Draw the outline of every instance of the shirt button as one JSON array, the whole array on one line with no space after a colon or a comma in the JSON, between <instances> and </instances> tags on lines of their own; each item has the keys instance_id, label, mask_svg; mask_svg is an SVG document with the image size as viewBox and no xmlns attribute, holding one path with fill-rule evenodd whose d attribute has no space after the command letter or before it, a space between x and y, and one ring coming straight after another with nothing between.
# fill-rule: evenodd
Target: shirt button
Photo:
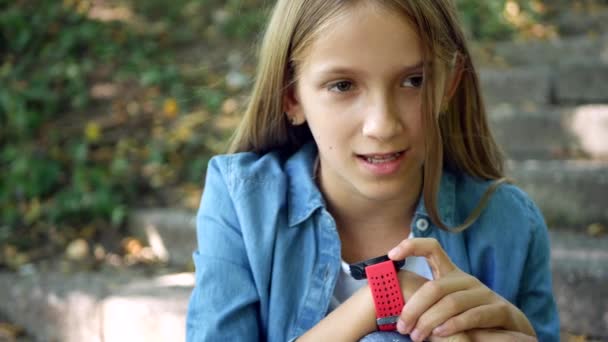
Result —
<instances>
[{"instance_id":1,"label":"shirt button","mask_svg":"<svg viewBox=\"0 0 608 342\"><path fill-rule=\"evenodd\" d=\"M416 227L419 231L423 232L427 230L429 228L429 224L428 220L424 218L421 218L416 221Z\"/></svg>"}]
</instances>

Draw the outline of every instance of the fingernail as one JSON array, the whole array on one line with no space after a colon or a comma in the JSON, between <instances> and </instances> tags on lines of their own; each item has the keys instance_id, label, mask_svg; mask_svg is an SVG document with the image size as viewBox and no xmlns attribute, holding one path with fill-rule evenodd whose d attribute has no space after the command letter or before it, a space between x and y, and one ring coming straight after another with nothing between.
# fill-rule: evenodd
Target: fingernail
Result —
<instances>
[{"instance_id":1,"label":"fingernail","mask_svg":"<svg viewBox=\"0 0 608 342\"><path fill-rule=\"evenodd\" d=\"M395 247L389 251L388 254L389 258L393 259L393 258L397 257L397 254L399 254L401 250L400 247Z\"/></svg>"},{"instance_id":2,"label":"fingernail","mask_svg":"<svg viewBox=\"0 0 608 342\"><path fill-rule=\"evenodd\" d=\"M416 329L410 334L410 338L416 342L421 341L421 332Z\"/></svg>"},{"instance_id":3,"label":"fingernail","mask_svg":"<svg viewBox=\"0 0 608 342\"><path fill-rule=\"evenodd\" d=\"M401 334L406 334L407 332L406 326L404 322L402 320L398 320L397 324L397 328L398 332L403 333Z\"/></svg>"}]
</instances>

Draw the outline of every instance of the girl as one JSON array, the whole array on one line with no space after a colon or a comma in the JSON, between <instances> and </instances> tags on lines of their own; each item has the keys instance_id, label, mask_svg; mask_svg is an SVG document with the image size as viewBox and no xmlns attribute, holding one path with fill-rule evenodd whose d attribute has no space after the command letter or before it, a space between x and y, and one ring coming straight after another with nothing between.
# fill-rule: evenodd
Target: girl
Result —
<instances>
[{"instance_id":1,"label":"girl","mask_svg":"<svg viewBox=\"0 0 608 342\"><path fill-rule=\"evenodd\" d=\"M215 157L209 163L205 189L197 218L198 250L194 253L197 281L190 302L187 320L188 341L325 341L388 340L439 341L446 336L477 339L558 341L558 316L552 293L548 236L542 216L527 195L514 186L504 183L501 156L488 128L476 73L450 0L278 0L262 45L257 78L247 111L233 139L229 155ZM408 259L396 276L405 302L394 319L396 332L375 332L384 322L378 320L373 295L366 280L355 280L347 265L387 254L393 260Z\"/></svg>"}]
</instances>

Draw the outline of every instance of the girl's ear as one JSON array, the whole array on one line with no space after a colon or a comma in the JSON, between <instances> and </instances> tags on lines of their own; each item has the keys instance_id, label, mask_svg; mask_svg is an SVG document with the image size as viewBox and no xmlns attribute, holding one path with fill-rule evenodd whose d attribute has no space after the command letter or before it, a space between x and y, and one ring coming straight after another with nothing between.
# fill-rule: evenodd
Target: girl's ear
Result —
<instances>
[{"instance_id":1,"label":"girl's ear","mask_svg":"<svg viewBox=\"0 0 608 342\"><path fill-rule=\"evenodd\" d=\"M283 96L283 111L287 118L289 122L293 125L298 125L303 124L306 120L303 109L298 96L295 85L290 85L286 90Z\"/></svg>"},{"instance_id":2,"label":"girl's ear","mask_svg":"<svg viewBox=\"0 0 608 342\"><path fill-rule=\"evenodd\" d=\"M445 102L449 102L455 94L461 81L464 70L464 65L465 65L463 56L458 53L455 57L454 69L451 75L450 74L449 86L446 90Z\"/></svg>"}]
</instances>

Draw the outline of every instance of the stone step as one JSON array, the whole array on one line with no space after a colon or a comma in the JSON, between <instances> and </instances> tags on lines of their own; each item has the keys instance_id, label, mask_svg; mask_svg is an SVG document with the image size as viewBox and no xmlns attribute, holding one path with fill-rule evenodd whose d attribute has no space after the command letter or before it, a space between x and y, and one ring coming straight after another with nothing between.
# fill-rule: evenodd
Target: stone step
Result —
<instances>
[{"instance_id":1,"label":"stone step","mask_svg":"<svg viewBox=\"0 0 608 342\"><path fill-rule=\"evenodd\" d=\"M608 223L608 170L608 162L592 161L556 160L542 161L538 160L520 161L511 160L507 164L507 175L515 180L516 184L529 193L544 214L547 224L551 227L568 227L572 229L581 230L593 223Z\"/></svg>"},{"instance_id":2,"label":"stone step","mask_svg":"<svg viewBox=\"0 0 608 342\"><path fill-rule=\"evenodd\" d=\"M60 341L71 342L90 341L97 342L142 341L185 341L185 318L188 299L194 284L194 276L190 273L155 276L134 275L131 269L112 272L65 274L59 272L44 272L21 275L14 273L0 273L0 311L11 321L23 327L35 341Z\"/></svg>"},{"instance_id":3,"label":"stone step","mask_svg":"<svg viewBox=\"0 0 608 342\"><path fill-rule=\"evenodd\" d=\"M552 78L552 88L554 92L552 95L552 102L557 103L604 103L608 102L608 72L608 62L599 63L588 60L586 61L578 61L566 62L559 65Z\"/></svg>"},{"instance_id":4,"label":"stone step","mask_svg":"<svg viewBox=\"0 0 608 342\"><path fill-rule=\"evenodd\" d=\"M608 103L608 62L595 61L591 60L564 62L555 66L551 66L546 63L540 65L520 66L505 68L480 68L480 77L483 97L488 105L493 106L502 104L521 105L575 104L594 103Z\"/></svg>"},{"instance_id":5,"label":"stone step","mask_svg":"<svg viewBox=\"0 0 608 342\"><path fill-rule=\"evenodd\" d=\"M508 157L515 160L536 159L587 159L608 160L608 109L608 105L591 105L562 107L546 106L530 106L526 108L504 104L489 109L488 113L489 121L495 137L500 146L504 149Z\"/></svg>"},{"instance_id":6,"label":"stone step","mask_svg":"<svg viewBox=\"0 0 608 342\"><path fill-rule=\"evenodd\" d=\"M31 271L23 275L15 273L0 273L0 311L11 321L25 328L36 341L93 341L108 342L132 340L143 341L183 341L185 337L185 317L190 293L194 283L194 275L188 273L147 276L128 270L95 273L62 274L58 272L43 272ZM555 296L559 307L563 331L592 337L594 341L608 341L608 289L605 285L608 280L608 237L592 238L583 234L551 229L552 263Z\"/></svg>"},{"instance_id":7,"label":"stone step","mask_svg":"<svg viewBox=\"0 0 608 342\"><path fill-rule=\"evenodd\" d=\"M608 341L608 280L608 236L600 237L592 237L567 231L550 230L552 249L552 263L554 287L554 292L559 309L562 330L579 335L584 335L595 340Z\"/></svg>"},{"instance_id":8,"label":"stone step","mask_svg":"<svg viewBox=\"0 0 608 342\"><path fill-rule=\"evenodd\" d=\"M188 210L165 208L158 208L154 209L142 209L134 210L129 216L128 226L131 233L147 243L152 249L155 255L172 266L181 266L192 265L192 253L197 248L195 221L196 213Z\"/></svg>"},{"instance_id":9,"label":"stone step","mask_svg":"<svg viewBox=\"0 0 608 342\"><path fill-rule=\"evenodd\" d=\"M545 105L551 103L551 69L545 66L526 66L524 67L512 67L507 69L493 68L480 68L479 73L480 77L482 94L486 103L490 106L494 106L503 104L522 105Z\"/></svg>"},{"instance_id":10,"label":"stone step","mask_svg":"<svg viewBox=\"0 0 608 342\"><path fill-rule=\"evenodd\" d=\"M185 333L187 308L188 302L195 280L193 273L180 273L151 278L141 278L112 292L110 296L105 298L101 308L103 317L102 328L103 337L105 342L122 341L186 341Z\"/></svg>"},{"instance_id":11,"label":"stone step","mask_svg":"<svg viewBox=\"0 0 608 342\"><path fill-rule=\"evenodd\" d=\"M553 21L558 28L560 36L576 36L608 33L608 25L605 24L608 22L608 10L604 9L599 9L592 11L584 11L576 12L569 10L563 10Z\"/></svg>"},{"instance_id":12,"label":"stone step","mask_svg":"<svg viewBox=\"0 0 608 342\"><path fill-rule=\"evenodd\" d=\"M585 35L547 40L523 41L509 41L499 42L489 47L489 54L494 55L494 62L509 66L522 66L535 65L556 66L563 63L581 62L590 61L604 63L608 63L608 32L597 35ZM481 62L485 58L479 58Z\"/></svg>"}]
</instances>

